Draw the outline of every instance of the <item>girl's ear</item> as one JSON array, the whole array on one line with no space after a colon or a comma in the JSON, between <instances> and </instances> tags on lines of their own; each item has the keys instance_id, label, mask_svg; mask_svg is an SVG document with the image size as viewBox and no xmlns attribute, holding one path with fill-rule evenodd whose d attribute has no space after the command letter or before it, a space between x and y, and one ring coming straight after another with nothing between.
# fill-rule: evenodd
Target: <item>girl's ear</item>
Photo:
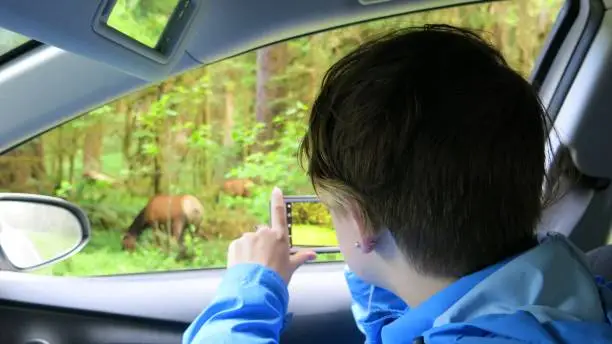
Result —
<instances>
[{"instance_id":1,"label":"girl's ear","mask_svg":"<svg viewBox=\"0 0 612 344\"><path fill-rule=\"evenodd\" d=\"M357 204L356 202L352 201L348 204L347 209L348 215L352 218L358 230L358 236L359 240L356 244L361 250L365 254L372 252L376 244L376 236L372 229L368 225L366 220L365 220L363 212Z\"/></svg>"}]
</instances>

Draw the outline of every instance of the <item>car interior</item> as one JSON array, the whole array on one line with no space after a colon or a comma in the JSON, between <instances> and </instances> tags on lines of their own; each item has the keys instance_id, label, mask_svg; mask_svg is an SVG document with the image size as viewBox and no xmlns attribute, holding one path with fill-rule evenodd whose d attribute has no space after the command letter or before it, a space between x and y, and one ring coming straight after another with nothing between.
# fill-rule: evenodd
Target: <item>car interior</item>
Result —
<instances>
[{"instance_id":1,"label":"car interior","mask_svg":"<svg viewBox=\"0 0 612 344\"><path fill-rule=\"evenodd\" d=\"M67 0L42 1L26 0L3 0L0 6L0 27L30 37L31 41L2 56L0 63L0 151L6 152L74 118L88 110L146 86L204 65L278 42L355 23L438 8L459 6L486 1L460 0L333 0L287 1L274 0L246 1L194 0L180 2L176 30L167 34L174 40L156 52L112 37L98 24L114 1L102 0L89 1ZM612 175L612 99L607 92L612 89L612 0L566 0L534 68L531 79L552 119L550 162L566 152L569 163L590 183L567 182L562 198L545 212L541 229L556 231L568 236L575 245L588 254L594 272L612 280L612 247L607 246L612 222L612 191L608 183ZM179 343L185 329L211 300L223 275L224 269L201 269L91 277L60 277L29 274L8 270L0 272L0 343L140 343L144 344ZM282 334L282 343L357 343L365 340L354 323L350 308L350 296L344 280L342 262L308 263L296 272L289 286L292 321Z\"/></svg>"}]
</instances>

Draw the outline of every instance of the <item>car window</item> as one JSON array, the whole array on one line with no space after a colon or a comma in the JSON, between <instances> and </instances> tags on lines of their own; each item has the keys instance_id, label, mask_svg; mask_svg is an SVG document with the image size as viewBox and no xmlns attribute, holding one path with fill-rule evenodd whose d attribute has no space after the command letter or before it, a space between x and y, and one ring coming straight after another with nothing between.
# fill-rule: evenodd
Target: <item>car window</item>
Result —
<instances>
[{"instance_id":1,"label":"car window","mask_svg":"<svg viewBox=\"0 0 612 344\"><path fill-rule=\"evenodd\" d=\"M315 97L326 69L334 62L368 38L397 28L430 23L445 23L479 30L503 51L509 63L526 76L530 74L561 7L563 0L523 0L470 5L410 14L346 27L291 40L237 56L188 72L106 104L48 132L1 157L0 188L6 191L43 193L63 197L81 206L89 214L93 227L91 242L83 251L67 260L37 273L80 276L162 271L195 268L224 267L228 243L257 224L268 221L268 198L272 185L279 185L287 195L312 195L313 191L306 174L297 164L296 151L306 127L310 105ZM307 216L313 231L328 231L323 236L333 243L333 232L326 226L329 220L320 209ZM191 222L182 233L187 253L179 255L181 246L170 237L181 233L182 225ZM163 228L156 230L146 227L147 220L160 222ZM320 261L343 259L339 253L319 257Z\"/></svg>"}]
</instances>

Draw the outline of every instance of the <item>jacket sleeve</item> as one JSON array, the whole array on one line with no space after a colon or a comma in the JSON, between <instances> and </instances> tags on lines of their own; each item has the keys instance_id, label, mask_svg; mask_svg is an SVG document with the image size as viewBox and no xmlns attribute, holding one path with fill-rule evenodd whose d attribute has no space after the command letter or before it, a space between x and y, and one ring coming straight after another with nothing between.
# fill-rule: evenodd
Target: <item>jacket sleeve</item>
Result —
<instances>
[{"instance_id":1,"label":"jacket sleeve","mask_svg":"<svg viewBox=\"0 0 612 344\"><path fill-rule=\"evenodd\" d=\"M227 343L270 344L279 342L279 338L285 322L289 296L286 284L276 272L257 264L239 264L227 270L215 297L209 306L196 318L183 335L182 344Z\"/></svg>"},{"instance_id":2,"label":"jacket sleeve","mask_svg":"<svg viewBox=\"0 0 612 344\"><path fill-rule=\"evenodd\" d=\"M366 283L354 273L346 265L344 273L352 298L352 302L351 309L358 328L366 337L365 344L376 344L381 343L380 335L382 327L403 315L409 308L401 299L391 292L385 289Z\"/></svg>"}]
</instances>

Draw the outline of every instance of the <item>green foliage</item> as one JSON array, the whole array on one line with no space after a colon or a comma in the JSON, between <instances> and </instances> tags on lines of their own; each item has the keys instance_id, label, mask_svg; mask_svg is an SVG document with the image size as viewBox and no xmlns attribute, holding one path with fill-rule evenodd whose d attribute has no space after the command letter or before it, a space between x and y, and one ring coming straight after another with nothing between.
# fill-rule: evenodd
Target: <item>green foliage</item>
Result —
<instances>
[{"instance_id":1,"label":"green foliage","mask_svg":"<svg viewBox=\"0 0 612 344\"><path fill-rule=\"evenodd\" d=\"M261 184L254 188L254 196L249 199L237 199L229 201L232 206L239 206L246 209L261 222L269 222L269 197L271 190L271 186L277 186L282 189L285 194L292 195L303 193L310 194L314 192L305 173L298 165L296 153L306 129L306 119L308 108L305 104L298 102L282 114L276 116L273 123L283 125L283 130L275 138L265 143L266 147L274 148L261 152L254 152L245 157L244 161L229 172L226 177L254 179L259 179ZM243 131L247 135L242 136L240 131L234 131L234 137L239 138L239 142L249 145L253 145L259 131L263 129L263 125L256 125L251 132Z\"/></svg>"},{"instance_id":2,"label":"green foliage","mask_svg":"<svg viewBox=\"0 0 612 344\"><path fill-rule=\"evenodd\" d=\"M293 203L291 211L293 223L305 224L310 225L324 225L328 227L332 227L332 222L331 215L327 208L323 205L322 203Z\"/></svg>"}]
</instances>

